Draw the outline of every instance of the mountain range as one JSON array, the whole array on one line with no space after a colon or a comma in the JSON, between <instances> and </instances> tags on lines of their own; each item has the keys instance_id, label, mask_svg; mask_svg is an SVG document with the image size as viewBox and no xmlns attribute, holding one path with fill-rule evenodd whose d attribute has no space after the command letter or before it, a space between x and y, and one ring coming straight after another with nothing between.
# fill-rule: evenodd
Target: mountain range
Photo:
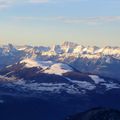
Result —
<instances>
[{"instance_id":1,"label":"mountain range","mask_svg":"<svg viewBox=\"0 0 120 120\"><path fill-rule=\"evenodd\" d=\"M87 46L89 47L85 47L81 45L75 43L69 42L65 42L61 45L55 45L51 47L39 46L26 46L28 45L22 46L13 46L12 44L0 46L0 60L1 58L0 64L0 68L2 68L21 61L27 58L32 59L39 61L50 61L63 63L68 64L77 70L81 72L88 73L96 74L101 76L108 77L116 79L120 79L120 75L119 77L120 71L119 72L120 64L120 47L113 47L107 46L102 48L94 46L93 47Z\"/></svg>"},{"instance_id":2,"label":"mountain range","mask_svg":"<svg viewBox=\"0 0 120 120\"><path fill-rule=\"evenodd\" d=\"M51 47L39 46L15 46L11 44L7 45L0 46L0 106L8 105L17 107L23 110L25 109L29 111L27 108L24 108L24 104L32 107L30 109L35 108L31 111L37 113L38 118L36 120L40 119L49 120L60 120L64 119L67 115L73 114L95 107L103 106L104 107L109 107L119 109L120 107L119 103L120 99L120 75L119 77L120 71L120 47L112 47L108 46L103 48L95 47L97 46L91 47L85 47L75 43L69 42L65 42L61 45L55 45ZM17 103L21 104L22 101L23 106L19 106ZM37 109L32 106L37 104ZM42 111L46 110L46 116ZM41 111L39 116L38 108L40 112ZM15 118L10 118L13 120ZM53 111L52 106L54 109Z\"/></svg>"}]
</instances>

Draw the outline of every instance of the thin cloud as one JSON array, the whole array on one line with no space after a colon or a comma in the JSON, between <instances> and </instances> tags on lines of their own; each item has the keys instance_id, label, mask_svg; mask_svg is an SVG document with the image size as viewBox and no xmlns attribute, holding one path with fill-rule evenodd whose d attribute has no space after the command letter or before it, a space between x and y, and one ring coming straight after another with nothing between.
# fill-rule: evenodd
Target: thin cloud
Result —
<instances>
[{"instance_id":1,"label":"thin cloud","mask_svg":"<svg viewBox=\"0 0 120 120\"><path fill-rule=\"evenodd\" d=\"M32 17L26 16L28 17L14 17L14 19L19 20L34 20L49 21L55 21L62 22L68 24L82 24L80 23L89 24L96 24L110 22L115 22L119 21L120 23L120 16L102 16L94 17L80 18L69 18L61 16L53 17Z\"/></svg>"},{"instance_id":2,"label":"thin cloud","mask_svg":"<svg viewBox=\"0 0 120 120\"><path fill-rule=\"evenodd\" d=\"M59 3L70 2L74 2L85 1L87 0L0 0L0 9L3 8L7 8L14 5L18 3L23 3L28 4L26 3L37 4L41 4L45 3L43 4L54 3Z\"/></svg>"},{"instance_id":3,"label":"thin cloud","mask_svg":"<svg viewBox=\"0 0 120 120\"><path fill-rule=\"evenodd\" d=\"M0 0L0 9L4 9L9 7L16 1L14 0Z\"/></svg>"},{"instance_id":4,"label":"thin cloud","mask_svg":"<svg viewBox=\"0 0 120 120\"><path fill-rule=\"evenodd\" d=\"M81 18L70 18L72 19L68 18L70 19L66 19L62 20L66 23L73 24L75 24L85 23L90 24L96 24L108 22L115 22L120 21L120 16L97 16L99 17L95 17Z\"/></svg>"},{"instance_id":5,"label":"thin cloud","mask_svg":"<svg viewBox=\"0 0 120 120\"><path fill-rule=\"evenodd\" d=\"M31 0L28 2L33 3L48 3L50 1L48 0Z\"/></svg>"},{"instance_id":6,"label":"thin cloud","mask_svg":"<svg viewBox=\"0 0 120 120\"><path fill-rule=\"evenodd\" d=\"M17 20L61 20L65 18L63 16L51 17L40 17L26 16L14 16L13 18Z\"/></svg>"},{"instance_id":7,"label":"thin cloud","mask_svg":"<svg viewBox=\"0 0 120 120\"><path fill-rule=\"evenodd\" d=\"M0 9L1 9L9 7L10 3L9 1L0 1Z\"/></svg>"},{"instance_id":8,"label":"thin cloud","mask_svg":"<svg viewBox=\"0 0 120 120\"><path fill-rule=\"evenodd\" d=\"M87 1L85 0L30 0L27 2L32 3L36 4L35 3L37 4L44 3L57 3L70 2L74 2Z\"/></svg>"}]
</instances>

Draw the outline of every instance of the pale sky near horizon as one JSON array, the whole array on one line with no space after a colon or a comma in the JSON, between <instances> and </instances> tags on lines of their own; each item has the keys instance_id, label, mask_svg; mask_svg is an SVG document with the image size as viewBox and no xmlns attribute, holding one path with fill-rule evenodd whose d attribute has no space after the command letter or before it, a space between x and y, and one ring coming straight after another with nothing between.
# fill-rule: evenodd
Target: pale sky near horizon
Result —
<instances>
[{"instance_id":1,"label":"pale sky near horizon","mask_svg":"<svg viewBox=\"0 0 120 120\"><path fill-rule=\"evenodd\" d=\"M94 46L92 45L102 46L109 45L116 46L120 46L120 0L0 0L0 44L5 44L9 43L21 45L21 44L36 45L45 45L60 44L64 41L69 41L76 42L83 45L87 45Z\"/></svg>"}]
</instances>

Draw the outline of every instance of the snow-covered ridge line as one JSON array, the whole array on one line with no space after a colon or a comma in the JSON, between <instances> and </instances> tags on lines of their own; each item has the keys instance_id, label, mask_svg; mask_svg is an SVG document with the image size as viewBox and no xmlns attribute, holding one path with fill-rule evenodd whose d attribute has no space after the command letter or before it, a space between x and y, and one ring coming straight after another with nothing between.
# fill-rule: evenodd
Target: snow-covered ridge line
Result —
<instances>
[{"instance_id":1,"label":"snow-covered ridge line","mask_svg":"<svg viewBox=\"0 0 120 120\"><path fill-rule=\"evenodd\" d=\"M72 53L87 54L96 54L101 53L105 55L107 55L120 54L120 47L116 47L106 46L102 48L95 46L88 46L86 47L79 44L78 44L71 42L65 42L61 45L55 45L51 47L41 46L26 46L28 45L24 46L15 46L11 44L7 45L0 46L1 50L3 49L3 51L10 52L11 50L15 50L15 49L19 51L34 52L54 52L59 54L66 53Z\"/></svg>"},{"instance_id":2,"label":"snow-covered ridge line","mask_svg":"<svg viewBox=\"0 0 120 120\"><path fill-rule=\"evenodd\" d=\"M41 68L44 73L52 74L61 75L68 72L72 72L73 70L69 65L62 63L57 63L50 61L40 61L35 59L31 59L27 58L28 59L25 59L21 61L20 60L20 64L25 64L25 66L23 67L29 68L38 67L36 68Z\"/></svg>"},{"instance_id":3,"label":"snow-covered ridge line","mask_svg":"<svg viewBox=\"0 0 120 120\"><path fill-rule=\"evenodd\" d=\"M19 58L22 55L23 58L37 58L42 57L44 59L46 57L50 58L48 57L56 56L58 60L63 61L60 59L73 58L84 58L93 59L97 59L101 58L105 56L111 56L113 58L120 60L120 47L115 47L107 46L102 48L95 46L91 47L91 46L86 47L79 44L74 43L70 42L65 42L61 45L55 45L51 47L41 46L13 46L12 44L1 46L0 47L0 55L3 56L14 56L18 55Z\"/></svg>"},{"instance_id":4,"label":"snow-covered ridge line","mask_svg":"<svg viewBox=\"0 0 120 120\"><path fill-rule=\"evenodd\" d=\"M25 59L19 62L21 63L25 63L25 66L29 68L36 67L40 67L44 69L45 69L51 66L52 64L53 66L53 62L51 61L41 61L33 59L32 59L26 58L28 59Z\"/></svg>"}]
</instances>

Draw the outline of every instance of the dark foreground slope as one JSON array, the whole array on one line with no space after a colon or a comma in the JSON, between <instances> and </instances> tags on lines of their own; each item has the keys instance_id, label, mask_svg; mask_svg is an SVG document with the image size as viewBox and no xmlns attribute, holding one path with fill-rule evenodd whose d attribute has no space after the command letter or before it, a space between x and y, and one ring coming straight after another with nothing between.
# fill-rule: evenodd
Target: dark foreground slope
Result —
<instances>
[{"instance_id":1,"label":"dark foreground slope","mask_svg":"<svg viewBox=\"0 0 120 120\"><path fill-rule=\"evenodd\" d=\"M2 96L0 102L0 120L64 120L66 117L67 116L75 114L80 112L85 111L91 108L98 107L104 107L108 108L110 107L115 109L119 109L120 107L119 103L120 99L120 97L117 98L119 99L115 99L115 96L111 97L111 94L109 94L105 96L107 97L101 95L89 96L88 97L84 96L79 97L62 94L60 95L61 96L53 94L55 95L53 97L48 95L40 98L36 96L37 97L27 97L16 95L18 96ZM93 111L88 111L84 113L84 117L85 119L79 119L79 113L78 115L78 119L75 117L70 118L65 120L110 120L108 119L92 119L91 116L94 115L96 116L97 114L97 118L100 118L101 114L102 113L98 111L102 111L102 110L91 110ZM107 112L106 112L105 116L111 118L111 115L118 116L119 118L119 114L111 114L111 110ZM87 119L85 117L87 114L88 118ZM114 120L120 120L120 119L111 119ZM102 117L104 114L104 110L102 114ZM94 112L95 111L96 111L98 112Z\"/></svg>"},{"instance_id":2,"label":"dark foreground slope","mask_svg":"<svg viewBox=\"0 0 120 120\"><path fill-rule=\"evenodd\" d=\"M75 114L79 112L85 111L92 108L101 107L120 109L120 81L118 80L100 76L93 74L88 74L80 72L70 66L66 64L60 63L52 63L54 65L48 67L47 69L41 66L46 65L46 61L39 62L41 61L29 60L27 58L27 62L22 63L20 62L10 66L5 67L4 69L0 70L0 120L65 120L66 116ZM37 62L41 64L32 64L30 63L35 63ZM47 65L51 63L52 62L47 62Z\"/></svg>"},{"instance_id":3,"label":"dark foreground slope","mask_svg":"<svg viewBox=\"0 0 120 120\"><path fill-rule=\"evenodd\" d=\"M96 109L92 109L86 112L82 112L78 114L71 116L65 119L68 120L120 120L120 111L112 109L100 108L94 108Z\"/></svg>"}]
</instances>

